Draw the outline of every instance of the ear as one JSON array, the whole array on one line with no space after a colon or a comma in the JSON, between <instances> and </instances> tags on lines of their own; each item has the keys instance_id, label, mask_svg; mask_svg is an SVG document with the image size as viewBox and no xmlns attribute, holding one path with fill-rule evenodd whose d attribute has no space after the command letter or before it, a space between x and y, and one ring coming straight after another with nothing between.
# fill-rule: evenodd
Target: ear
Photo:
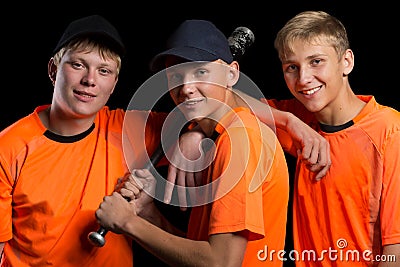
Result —
<instances>
[{"instance_id":1,"label":"ear","mask_svg":"<svg viewBox=\"0 0 400 267\"><path fill-rule=\"evenodd\" d=\"M343 57L343 76L347 76L350 74L354 67L354 55L352 50L351 49L347 49Z\"/></svg>"},{"instance_id":2,"label":"ear","mask_svg":"<svg viewBox=\"0 0 400 267\"><path fill-rule=\"evenodd\" d=\"M227 85L228 87L232 87L238 82L240 74L239 67L239 65L237 61L233 61L229 66L230 66L228 74Z\"/></svg>"},{"instance_id":3,"label":"ear","mask_svg":"<svg viewBox=\"0 0 400 267\"><path fill-rule=\"evenodd\" d=\"M55 65L54 60L55 59L51 58L48 63L48 75L53 85L54 86L56 79L57 70L57 66Z\"/></svg>"}]
</instances>

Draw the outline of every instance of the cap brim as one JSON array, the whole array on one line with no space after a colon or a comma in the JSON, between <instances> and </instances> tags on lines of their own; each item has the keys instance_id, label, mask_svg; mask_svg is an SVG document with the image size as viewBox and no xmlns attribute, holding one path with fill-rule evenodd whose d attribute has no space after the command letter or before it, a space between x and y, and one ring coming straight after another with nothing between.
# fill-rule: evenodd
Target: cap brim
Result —
<instances>
[{"instance_id":1,"label":"cap brim","mask_svg":"<svg viewBox=\"0 0 400 267\"><path fill-rule=\"evenodd\" d=\"M150 69L154 72L159 71L165 68L165 61L167 56L175 56L183 59L187 61L213 61L218 59L218 56L207 51L200 49L192 47L177 47L165 51L157 55L151 60L150 65Z\"/></svg>"}]
</instances>

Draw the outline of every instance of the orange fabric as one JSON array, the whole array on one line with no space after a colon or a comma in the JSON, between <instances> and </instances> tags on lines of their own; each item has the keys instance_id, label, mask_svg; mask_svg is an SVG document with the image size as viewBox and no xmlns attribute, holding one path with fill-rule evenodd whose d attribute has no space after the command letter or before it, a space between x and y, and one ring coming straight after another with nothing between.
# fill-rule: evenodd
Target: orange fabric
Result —
<instances>
[{"instance_id":1,"label":"orange fabric","mask_svg":"<svg viewBox=\"0 0 400 267\"><path fill-rule=\"evenodd\" d=\"M358 116L353 119L355 125L334 133L326 133L318 130L330 143L332 165L326 176L319 182L313 182L313 176L302 163L298 163L297 168L294 192L294 248L301 259L302 251L315 252L318 259L314 260L297 262L295 266L367 266L371 261L380 256L383 245L400 243L400 142L400 113L390 108L378 104L372 96L358 96L367 104ZM273 103L280 109L290 111L305 121L310 117L310 113L293 110L296 100ZM324 250L337 250L331 255L338 258L329 258L329 254L322 255ZM359 256L359 260L351 258L352 253ZM315 119L309 124L317 128ZM368 251L373 252L370 256Z\"/></svg>"},{"instance_id":2,"label":"orange fabric","mask_svg":"<svg viewBox=\"0 0 400 267\"><path fill-rule=\"evenodd\" d=\"M44 135L46 130L39 118L37 113L48 106L40 106L31 114L4 130L0 135L0 211L0 241L5 242L4 253L4 266L133 266L132 259L131 241L122 235L107 233L105 246L101 248L95 247L88 242L87 235L99 228L95 218L95 212L104 197L113 191L117 178L122 177L127 171L122 150L122 127L125 114L123 110L110 110L105 107L97 114L94 130L84 138L74 142L64 143L51 140ZM149 127L149 133L162 125L162 116L157 122L155 116ZM153 151L157 143L149 137L149 151ZM137 120L142 121L142 113L137 113Z\"/></svg>"},{"instance_id":3,"label":"orange fabric","mask_svg":"<svg viewBox=\"0 0 400 267\"><path fill-rule=\"evenodd\" d=\"M268 257L271 250L283 250L284 246L287 213L289 182L287 166L283 151L272 130L257 120L248 109L238 108L235 112L227 115L221 120L216 128L220 135L216 140L216 149L214 161L208 170L207 184L213 182L213 192L215 201L209 204L199 206L192 209L188 230L188 238L199 240L208 240L209 235L230 232L243 232L249 239L244 260L243 266L282 266L282 261L275 255Z\"/></svg>"}]
</instances>

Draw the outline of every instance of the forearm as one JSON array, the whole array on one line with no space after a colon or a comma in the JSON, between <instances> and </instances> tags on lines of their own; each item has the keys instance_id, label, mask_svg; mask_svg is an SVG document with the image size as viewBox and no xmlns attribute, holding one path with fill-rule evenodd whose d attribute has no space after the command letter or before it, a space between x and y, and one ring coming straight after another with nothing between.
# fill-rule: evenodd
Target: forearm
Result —
<instances>
[{"instance_id":1,"label":"forearm","mask_svg":"<svg viewBox=\"0 0 400 267\"><path fill-rule=\"evenodd\" d=\"M394 244L390 245L387 245L383 247L383 251L381 257L380 255L380 260L381 260L378 266L381 267L392 267L399 266L400 262L400 244Z\"/></svg>"},{"instance_id":2,"label":"forearm","mask_svg":"<svg viewBox=\"0 0 400 267\"><path fill-rule=\"evenodd\" d=\"M294 143L297 139L301 142L304 141L300 139L306 138L306 134L301 131L307 131L309 127L292 113L279 110L261 102L262 101L258 101L262 106L259 104L254 104L252 108L254 113L260 120L262 122L270 127L276 134L281 145L285 151L294 156L297 156L297 149Z\"/></svg>"},{"instance_id":3,"label":"forearm","mask_svg":"<svg viewBox=\"0 0 400 267\"><path fill-rule=\"evenodd\" d=\"M282 111L270 106L267 104L251 96L250 96L243 92L235 89L234 90L243 101L242 105L246 106L264 123L270 126L274 126L283 130L287 130L287 126L291 120L300 120L292 114L288 112Z\"/></svg>"},{"instance_id":4,"label":"forearm","mask_svg":"<svg viewBox=\"0 0 400 267\"><path fill-rule=\"evenodd\" d=\"M213 266L212 261L212 251L208 242L204 241L194 241L173 235L159 228L141 217L135 216L134 220L129 220L124 228L127 232L125 234L129 236L148 251L169 265L174 266Z\"/></svg>"},{"instance_id":5,"label":"forearm","mask_svg":"<svg viewBox=\"0 0 400 267\"><path fill-rule=\"evenodd\" d=\"M293 156L296 157L304 162L309 170L316 173L315 179L318 180L325 176L331 165L330 152L330 146L327 140L307 124L290 112L282 111L272 107L267 104L244 93L237 90L235 90L243 102L238 104L249 107L258 118L276 132L279 141L284 150Z\"/></svg>"},{"instance_id":6,"label":"forearm","mask_svg":"<svg viewBox=\"0 0 400 267\"><path fill-rule=\"evenodd\" d=\"M4 244L6 244L4 242L0 242L0 263L3 255Z\"/></svg>"}]
</instances>

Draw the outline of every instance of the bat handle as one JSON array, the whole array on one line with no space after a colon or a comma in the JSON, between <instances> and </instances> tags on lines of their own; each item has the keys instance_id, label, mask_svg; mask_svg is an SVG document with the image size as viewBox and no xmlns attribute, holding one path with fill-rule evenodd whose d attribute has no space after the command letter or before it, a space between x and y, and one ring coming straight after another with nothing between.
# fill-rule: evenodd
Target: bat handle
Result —
<instances>
[{"instance_id":1,"label":"bat handle","mask_svg":"<svg viewBox=\"0 0 400 267\"><path fill-rule=\"evenodd\" d=\"M105 236L108 231L102 227L101 227L95 232L90 232L88 235L88 239L91 244L98 247L103 247L105 244ZM154 167L152 166L156 166L159 161L163 158L164 154L163 149L161 144L160 144L156 151L155 151L150 159L150 161L143 167L146 169L152 170L150 169ZM126 200L129 201L129 199Z\"/></svg>"}]
</instances>

